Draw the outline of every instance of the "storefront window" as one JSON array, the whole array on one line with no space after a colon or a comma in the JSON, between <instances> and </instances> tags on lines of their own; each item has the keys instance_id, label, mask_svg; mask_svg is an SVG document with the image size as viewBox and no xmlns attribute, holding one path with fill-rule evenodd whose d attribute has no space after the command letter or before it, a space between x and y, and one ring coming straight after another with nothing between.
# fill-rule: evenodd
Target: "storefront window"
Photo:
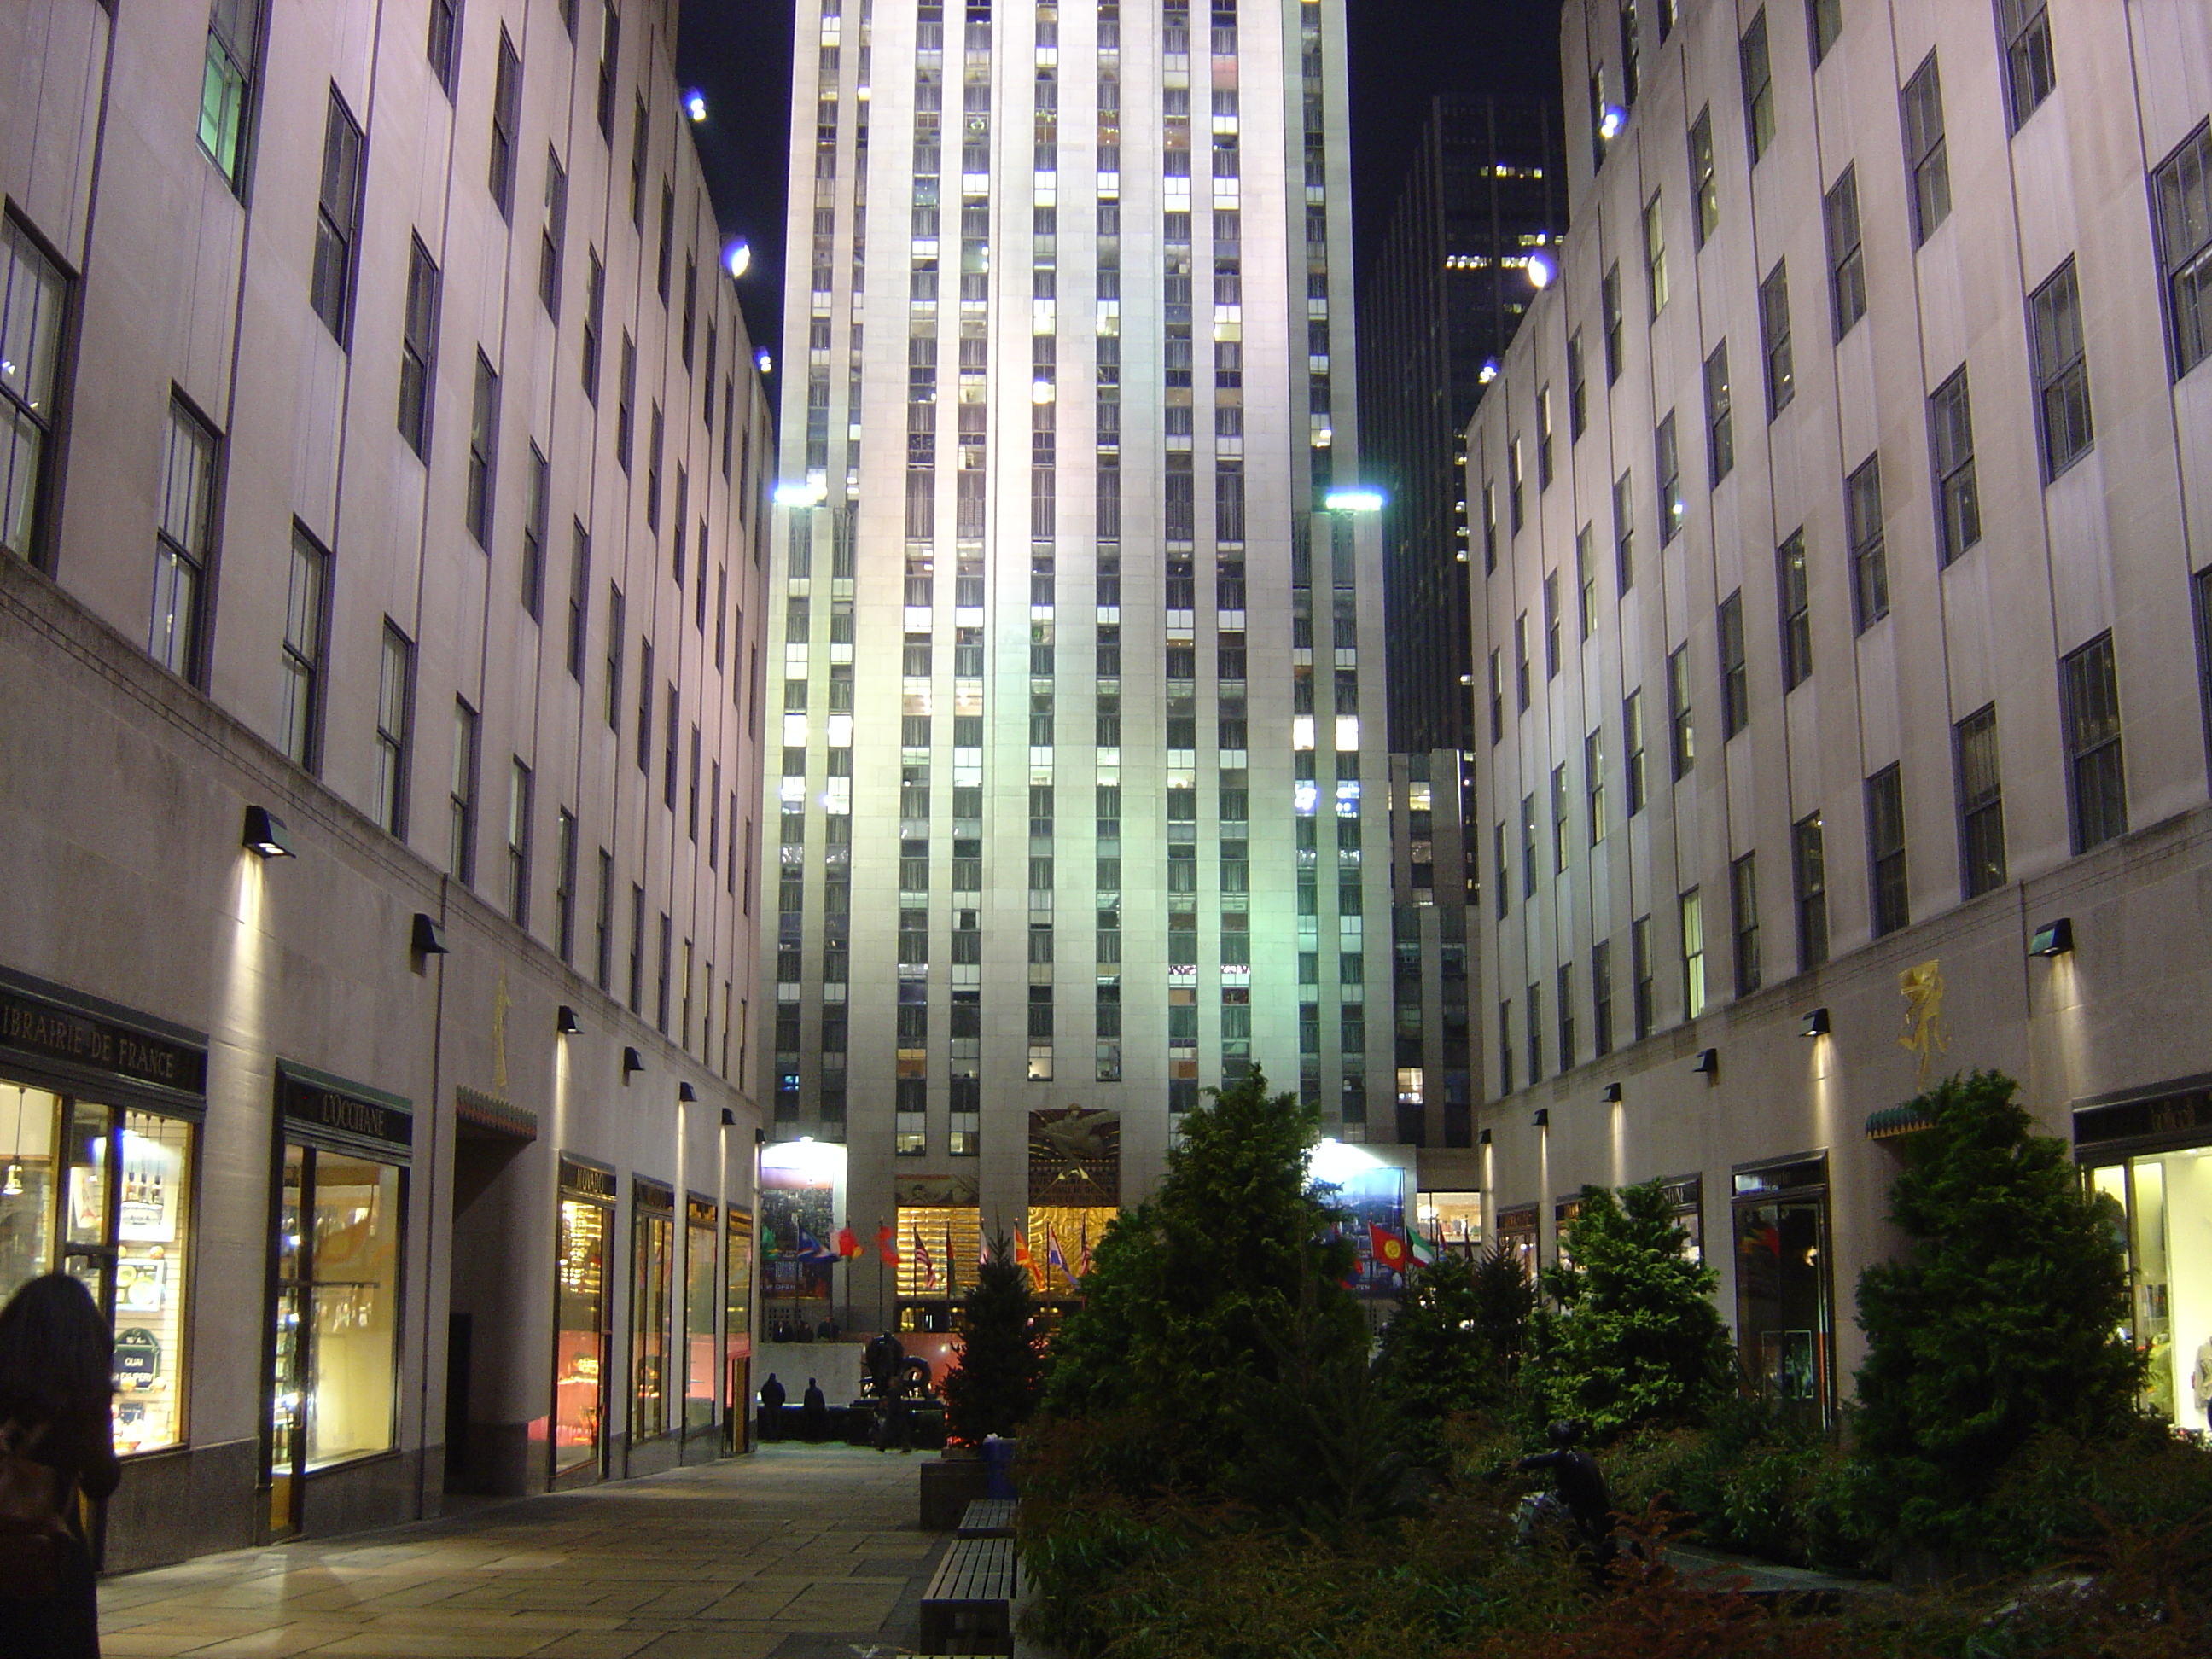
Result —
<instances>
[{"instance_id":1,"label":"storefront window","mask_svg":"<svg viewBox=\"0 0 2212 1659\"><path fill-rule=\"evenodd\" d=\"M1538 1206L1528 1205L1500 1208L1497 1215L1498 1243L1510 1253L1520 1264L1525 1275L1534 1283L1538 1271Z\"/></svg>"},{"instance_id":2,"label":"storefront window","mask_svg":"<svg viewBox=\"0 0 2212 1659\"><path fill-rule=\"evenodd\" d=\"M552 1472L556 1478L597 1464L601 1455L605 1407L607 1332L606 1254L612 1211L594 1198L568 1196L571 1166L563 1159L563 1194L559 1205L556 1297ZM594 1170L579 1169L580 1176L605 1181L611 1198L611 1177Z\"/></svg>"},{"instance_id":3,"label":"storefront window","mask_svg":"<svg viewBox=\"0 0 2212 1659\"><path fill-rule=\"evenodd\" d=\"M0 1296L2 1301L33 1277L58 1267L82 1281L115 1327L116 1446L124 1455L180 1444L184 1437L182 1370L185 1349L182 1326L194 1127L185 1121L86 1103L39 1089L0 1082ZM53 1149L58 1138L67 1149L66 1182L57 1213ZM62 1248L55 1253L58 1221Z\"/></svg>"},{"instance_id":4,"label":"storefront window","mask_svg":"<svg viewBox=\"0 0 2212 1659\"><path fill-rule=\"evenodd\" d=\"M716 1370L715 1322L720 1290L716 1245L717 1207L712 1200L692 1197L687 1204L685 1275L686 1371L684 1425L687 1429L710 1427L714 1419Z\"/></svg>"},{"instance_id":5,"label":"storefront window","mask_svg":"<svg viewBox=\"0 0 2212 1659\"><path fill-rule=\"evenodd\" d=\"M313 1470L390 1451L396 1445L398 1313L411 1116L404 1101L295 1068L279 1067L278 1101L287 1129L279 1170L271 1344L269 1528L274 1538L299 1529L302 1481Z\"/></svg>"},{"instance_id":6,"label":"storefront window","mask_svg":"<svg viewBox=\"0 0 2212 1659\"><path fill-rule=\"evenodd\" d=\"M639 1181L634 1184L631 1304L632 1403L629 1437L633 1445L657 1437L669 1431L669 1334L672 1309L673 1195L669 1188Z\"/></svg>"},{"instance_id":7,"label":"storefront window","mask_svg":"<svg viewBox=\"0 0 2212 1659\"><path fill-rule=\"evenodd\" d=\"M2130 1335L2147 1359L2143 1407L2182 1428L2203 1431L2212 1421L2212 1147L2202 1146L2134 1158L2089 1171L2092 1189L2112 1200L2115 1222L2124 1219L2132 1287Z\"/></svg>"},{"instance_id":8,"label":"storefront window","mask_svg":"<svg viewBox=\"0 0 2212 1659\"><path fill-rule=\"evenodd\" d=\"M1828 1223L1825 1157L1735 1174L1734 1210L1738 1351L1755 1391L1790 1415L1815 1425L1826 1424L1833 1410L1832 1315L1826 1244Z\"/></svg>"},{"instance_id":9,"label":"storefront window","mask_svg":"<svg viewBox=\"0 0 2212 1659\"><path fill-rule=\"evenodd\" d=\"M1479 1249L1482 1243L1481 1195L1479 1191L1426 1191L1417 1194L1416 1219L1422 1234L1432 1245L1468 1252Z\"/></svg>"},{"instance_id":10,"label":"storefront window","mask_svg":"<svg viewBox=\"0 0 2212 1659\"><path fill-rule=\"evenodd\" d=\"M751 1395L750 1376L752 1258L751 1217L747 1212L732 1206L726 1207L724 1347L726 1371L726 1443L731 1451L741 1450Z\"/></svg>"}]
</instances>

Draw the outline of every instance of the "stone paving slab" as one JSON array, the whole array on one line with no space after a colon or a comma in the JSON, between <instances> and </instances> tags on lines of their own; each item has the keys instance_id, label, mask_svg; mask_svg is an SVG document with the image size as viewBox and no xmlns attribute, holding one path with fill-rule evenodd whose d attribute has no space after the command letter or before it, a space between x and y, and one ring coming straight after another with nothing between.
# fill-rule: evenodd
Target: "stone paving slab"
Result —
<instances>
[{"instance_id":1,"label":"stone paving slab","mask_svg":"<svg viewBox=\"0 0 2212 1659\"><path fill-rule=\"evenodd\" d=\"M946 1542L915 1527L919 1461L856 1448L776 1443L744 1457L630 1481L489 1505L386 1533L233 1552L106 1581L100 1592L103 1651L112 1659L388 1656L390 1659L896 1659L917 1637L919 1601Z\"/></svg>"}]
</instances>

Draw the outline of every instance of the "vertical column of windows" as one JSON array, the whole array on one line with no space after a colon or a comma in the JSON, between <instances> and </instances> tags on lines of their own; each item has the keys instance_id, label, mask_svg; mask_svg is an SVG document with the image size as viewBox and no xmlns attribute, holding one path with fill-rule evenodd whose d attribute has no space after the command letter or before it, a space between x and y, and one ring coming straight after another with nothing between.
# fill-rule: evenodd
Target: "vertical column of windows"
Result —
<instances>
[{"instance_id":1,"label":"vertical column of windows","mask_svg":"<svg viewBox=\"0 0 2212 1659\"><path fill-rule=\"evenodd\" d=\"M1095 308L1095 690L1094 718L1095 817L1094 1078L1100 1082L1119 1082L1122 1077L1121 930L1122 847L1120 778L1121 688L1120 582L1121 541L1120 89L1119 4L1103 0L1097 16Z\"/></svg>"}]
</instances>

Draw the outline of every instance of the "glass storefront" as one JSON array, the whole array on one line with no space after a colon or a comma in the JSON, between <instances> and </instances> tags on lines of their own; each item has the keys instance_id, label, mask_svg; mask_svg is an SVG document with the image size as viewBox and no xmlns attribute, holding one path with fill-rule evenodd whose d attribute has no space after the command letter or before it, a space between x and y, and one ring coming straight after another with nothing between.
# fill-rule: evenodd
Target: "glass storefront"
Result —
<instances>
[{"instance_id":1,"label":"glass storefront","mask_svg":"<svg viewBox=\"0 0 2212 1659\"><path fill-rule=\"evenodd\" d=\"M1733 1213L1738 1354L1755 1392L1785 1413L1814 1425L1826 1425L1833 1414L1835 1382L1827 1243L1829 1225L1826 1155L1819 1155L1734 1172Z\"/></svg>"},{"instance_id":2,"label":"glass storefront","mask_svg":"<svg viewBox=\"0 0 2212 1659\"><path fill-rule=\"evenodd\" d=\"M731 1451L742 1450L751 1397L750 1370L752 1294L752 1220L749 1212L732 1205L725 1207L725 1256L724 1355L725 1358L726 1444Z\"/></svg>"},{"instance_id":3,"label":"glass storefront","mask_svg":"<svg viewBox=\"0 0 2212 1659\"><path fill-rule=\"evenodd\" d=\"M1482 1243L1481 1193L1471 1191L1425 1191L1416 1194L1416 1223L1423 1236L1434 1246L1466 1252L1479 1249Z\"/></svg>"},{"instance_id":4,"label":"glass storefront","mask_svg":"<svg viewBox=\"0 0 2212 1659\"><path fill-rule=\"evenodd\" d=\"M672 1316L674 1239L674 1195L672 1187L634 1178L631 1294L631 1411L629 1439L633 1445L665 1435L671 1427L669 1349Z\"/></svg>"},{"instance_id":5,"label":"glass storefront","mask_svg":"<svg viewBox=\"0 0 2212 1659\"><path fill-rule=\"evenodd\" d=\"M2144 1407L2183 1429L2203 1432L2212 1426L2212 1079L2195 1079L2122 1100L2091 1105L2075 1113L2076 1153L2091 1190L2110 1201L2111 1219L2124 1237L2130 1271L2131 1307L2127 1334L2146 1358Z\"/></svg>"},{"instance_id":6,"label":"glass storefront","mask_svg":"<svg viewBox=\"0 0 2212 1659\"><path fill-rule=\"evenodd\" d=\"M608 1244L613 1224L617 1186L614 1172L565 1155L560 1158L555 1300L551 1475L555 1480L600 1468L604 1455L611 1328L607 1277Z\"/></svg>"},{"instance_id":7,"label":"glass storefront","mask_svg":"<svg viewBox=\"0 0 2212 1659\"><path fill-rule=\"evenodd\" d=\"M284 1068L278 1077L286 1134L279 1153L271 1335L267 1519L272 1538L299 1530L302 1482L316 1470L391 1451L396 1443L398 1313L411 1116L396 1099L295 1068Z\"/></svg>"},{"instance_id":8,"label":"glass storefront","mask_svg":"<svg viewBox=\"0 0 2212 1659\"><path fill-rule=\"evenodd\" d=\"M116 1348L115 1443L124 1455L178 1446L185 1441L185 1304L196 1128L185 1119L106 1105L37 1087L0 1080L0 1301L40 1273L59 1269L81 1279L113 1323Z\"/></svg>"},{"instance_id":9,"label":"glass storefront","mask_svg":"<svg viewBox=\"0 0 2212 1659\"><path fill-rule=\"evenodd\" d=\"M1539 1206L1531 1205L1501 1207L1496 1215L1497 1241L1518 1261L1527 1276L1533 1281L1538 1273L1538 1246Z\"/></svg>"},{"instance_id":10,"label":"glass storefront","mask_svg":"<svg viewBox=\"0 0 2212 1659\"><path fill-rule=\"evenodd\" d=\"M687 1203L684 1279L685 1382L684 1424L687 1431L711 1426L714 1419L716 1374L715 1322L720 1291L717 1255L717 1206L712 1200L690 1195Z\"/></svg>"}]
</instances>

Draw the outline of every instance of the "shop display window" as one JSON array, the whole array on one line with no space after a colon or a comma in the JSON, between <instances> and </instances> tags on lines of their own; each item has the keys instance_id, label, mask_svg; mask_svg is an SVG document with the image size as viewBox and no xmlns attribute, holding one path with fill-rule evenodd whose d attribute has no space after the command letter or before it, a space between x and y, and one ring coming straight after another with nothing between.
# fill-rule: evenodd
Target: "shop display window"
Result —
<instances>
[{"instance_id":1,"label":"shop display window","mask_svg":"<svg viewBox=\"0 0 2212 1659\"><path fill-rule=\"evenodd\" d=\"M556 1478L599 1463L605 1425L610 1327L606 1277L607 1247L613 1211L603 1203L564 1195L560 1201L556 1253L552 1473Z\"/></svg>"},{"instance_id":2,"label":"shop display window","mask_svg":"<svg viewBox=\"0 0 2212 1659\"><path fill-rule=\"evenodd\" d=\"M715 1322L720 1291L717 1254L716 1207L712 1201L694 1199L688 1203L684 1286L685 1336L685 1388L684 1422L687 1430L711 1426L714 1419L716 1373Z\"/></svg>"},{"instance_id":3,"label":"shop display window","mask_svg":"<svg viewBox=\"0 0 2212 1659\"><path fill-rule=\"evenodd\" d=\"M118 1451L125 1455L180 1445L185 1438L185 1298L195 1129L186 1120L100 1105L12 1082L0 1086L0 1301L40 1273L60 1269L81 1279L112 1323L115 1340L115 1435Z\"/></svg>"},{"instance_id":4,"label":"shop display window","mask_svg":"<svg viewBox=\"0 0 2212 1659\"><path fill-rule=\"evenodd\" d=\"M2203 1432L2212 1423L2212 1147L2200 1146L2132 1158L2094 1168L2087 1173L2092 1190L2111 1200L2112 1222L2124 1229L2130 1272L2131 1313L2129 1335L2147 1360L2143 1407L2182 1428Z\"/></svg>"},{"instance_id":5,"label":"shop display window","mask_svg":"<svg viewBox=\"0 0 2212 1659\"><path fill-rule=\"evenodd\" d=\"M1423 1191L1416 1195L1416 1224L1431 1243L1443 1248L1466 1251L1478 1249L1482 1243L1481 1194L1479 1191Z\"/></svg>"},{"instance_id":6,"label":"shop display window","mask_svg":"<svg viewBox=\"0 0 2212 1659\"><path fill-rule=\"evenodd\" d=\"M1510 1252L1520 1264L1525 1275L1534 1283L1538 1272L1538 1206L1533 1204L1499 1208L1496 1220L1498 1243Z\"/></svg>"},{"instance_id":7,"label":"shop display window","mask_svg":"<svg viewBox=\"0 0 2212 1659\"><path fill-rule=\"evenodd\" d=\"M391 1450L396 1443L398 1314L406 1173L397 1165L316 1146L289 1144L283 1149L276 1227L276 1285L272 1385L270 1526L279 1536L297 1527L297 1483L310 1471Z\"/></svg>"},{"instance_id":8,"label":"shop display window","mask_svg":"<svg viewBox=\"0 0 2212 1659\"><path fill-rule=\"evenodd\" d=\"M632 1241L631 1324L632 1396L629 1438L635 1444L665 1435L670 1428L669 1341L672 1310L673 1200L669 1189L640 1182L635 1186Z\"/></svg>"},{"instance_id":9,"label":"shop display window","mask_svg":"<svg viewBox=\"0 0 2212 1659\"><path fill-rule=\"evenodd\" d=\"M1825 1158L1735 1174L1733 1209L1738 1352L1754 1391L1791 1417L1817 1427L1830 1421L1834 1407L1832 1301L1827 1261L1828 1207Z\"/></svg>"}]
</instances>

